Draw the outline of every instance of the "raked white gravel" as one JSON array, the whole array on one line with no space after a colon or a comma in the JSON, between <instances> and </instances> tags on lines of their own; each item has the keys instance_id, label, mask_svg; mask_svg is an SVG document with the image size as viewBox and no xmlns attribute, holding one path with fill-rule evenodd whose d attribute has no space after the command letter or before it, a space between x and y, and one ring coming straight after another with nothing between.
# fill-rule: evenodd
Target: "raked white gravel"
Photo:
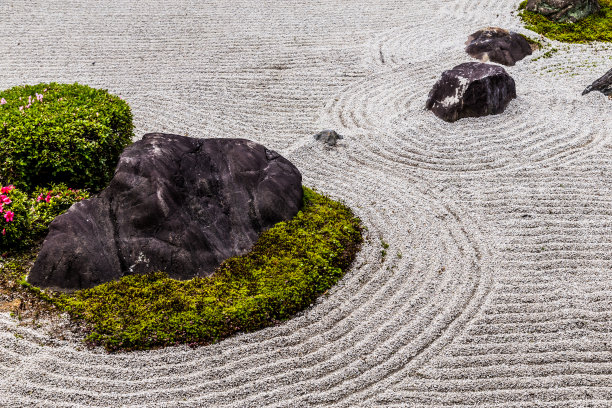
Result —
<instances>
[{"instance_id":1,"label":"raked white gravel","mask_svg":"<svg viewBox=\"0 0 612 408\"><path fill-rule=\"evenodd\" d=\"M0 407L344 407L369 406L612 407L612 102L598 92L582 97L581 90L612 67L612 48L609 44L569 45L544 41L560 51L545 59L540 51L506 70L516 79L518 96L501 115L445 123L423 109L429 89L444 70L471 59L462 51L468 34L487 26L499 26L527 34L514 12L520 0L138 0L1 0L0 5L0 89L47 81L83 83L119 94L132 105L137 138L152 130L201 137L240 137L252 139L280 152L302 169L305 184L350 204L368 228L368 238L352 269L336 287L304 313L278 327L236 336L209 347L177 347L154 351L117 354L85 349L77 340L50 342L44 331L21 327L6 314L0 314ZM311 135L330 127L346 137L333 149L315 142ZM382 259L381 240L391 245Z\"/></svg>"}]
</instances>

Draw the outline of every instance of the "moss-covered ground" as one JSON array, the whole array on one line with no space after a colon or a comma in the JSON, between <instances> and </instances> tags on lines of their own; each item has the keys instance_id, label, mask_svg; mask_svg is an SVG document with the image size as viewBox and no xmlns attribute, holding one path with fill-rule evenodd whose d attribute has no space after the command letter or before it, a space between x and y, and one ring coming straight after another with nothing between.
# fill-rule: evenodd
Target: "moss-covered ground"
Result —
<instances>
[{"instance_id":1,"label":"moss-covered ground","mask_svg":"<svg viewBox=\"0 0 612 408\"><path fill-rule=\"evenodd\" d=\"M0 270L0 282L10 289L25 292L23 296L35 297L40 309L46 307L55 312L67 312L88 334L85 340L91 345L103 345L108 351L146 349L181 344L195 345L212 343L240 331L253 331L285 320L307 307L336 283L350 266L362 242L362 231L359 221L346 206L305 188L303 208L292 220L279 223L262 234L248 254L230 259L223 263L212 276L184 281L173 280L161 273L130 276L89 289L67 294L44 294L22 280L36 253L8 257ZM16 288L19 279L22 287Z\"/></svg>"},{"instance_id":2,"label":"moss-covered ground","mask_svg":"<svg viewBox=\"0 0 612 408\"><path fill-rule=\"evenodd\" d=\"M582 43L595 41L612 42L612 0L599 0L601 5L600 11L576 23L557 23L539 14L528 11L525 9L527 1L522 2L519 7L520 12L519 14L525 24L526 28L541 34L550 39L570 43Z\"/></svg>"}]
</instances>

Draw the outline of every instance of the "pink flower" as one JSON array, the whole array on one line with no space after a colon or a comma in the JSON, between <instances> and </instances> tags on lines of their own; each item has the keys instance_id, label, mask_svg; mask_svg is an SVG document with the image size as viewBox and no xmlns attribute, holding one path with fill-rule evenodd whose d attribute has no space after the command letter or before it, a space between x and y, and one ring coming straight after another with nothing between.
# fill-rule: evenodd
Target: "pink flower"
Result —
<instances>
[{"instance_id":1,"label":"pink flower","mask_svg":"<svg viewBox=\"0 0 612 408\"><path fill-rule=\"evenodd\" d=\"M0 193L4 194L9 192L13 190L15 187L13 185L9 185L4 187L3 186L0 190Z\"/></svg>"},{"instance_id":2,"label":"pink flower","mask_svg":"<svg viewBox=\"0 0 612 408\"><path fill-rule=\"evenodd\" d=\"M49 203L51 199L51 196L48 194L45 199L46 202Z\"/></svg>"},{"instance_id":3,"label":"pink flower","mask_svg":"<svg viewBox=\"0 0 612 408\"><path fill-rule=\"evenodd\" d=\"M20 106L19 109L21 111L23 111L24 107L22 106Z\"/></svg>"},{"instance_id":4,"label":"pink flower","mask_svg":"<svg viewBox=\"0 0 612 408\"><path fill-rule=\"evenodd\" d=\"M41 94L36 93L36 99L40 102L42 102L43 99L43 95Z\"/></svg>"},{"instance_id":5,"label":"pink flower","mask_svg":"<svg viewBox=\"0 0 612 408\"><path fill-rule=\"evenodd\" d=\"M0 105L3 105L7 103L7 101L3 98L1 99L0 100Z\"/></svg>"},{"instance_id":6,"label":"pink flower","mask_svg":"<svg viewBox=\"0 0 612 408\"><path fill-rule=\"evenodd\" d=\"M13 201L7 196L3 195L1 196L0 197L0 201L4 204L9 204Z\"/></svg>"},{"instance_id":7,"label":"pink flower","mask_svg":"<svg viewBox=\"0 0 612 408\"><path fill-rule=\"evenodd\" d=\"M0 215L3 211L3 204L0 203Z\"/></svg>"},{"instance_id":8,"label":"pink flower","mask_svg":"<svg viewBox=\"0 0 612 408\"><path fill-rule=\"evenodd\" d=\"M6 235L6 231L4 228L2 231L2 235Z\"/></svg>"},{"instance_id":9,"label":"pink flower","mask_svg":"<svg viewBox=\"0 0 612 408\"><path fill-rule=\"evenodd\" d=\"M37 198L37 202L40 202L42 199L42 194L40 194Z\"/></svg>"},{"instance_id":10,"label":"pink flower","mask_svg":"<svg viewBox=\"0 0 612 408\"><path fill-rule=\"evenodd\" d=\"M7 211L4 216L6 221L9 222L13 221L14 215L15 214L11 211Z\"/></svg>"}]
</instances>

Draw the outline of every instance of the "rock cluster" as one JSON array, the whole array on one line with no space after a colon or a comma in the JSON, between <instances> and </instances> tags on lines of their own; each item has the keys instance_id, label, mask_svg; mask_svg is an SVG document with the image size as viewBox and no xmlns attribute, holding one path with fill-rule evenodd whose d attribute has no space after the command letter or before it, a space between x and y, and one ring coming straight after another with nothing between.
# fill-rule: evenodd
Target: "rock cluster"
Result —
<instances>
[{"instance_id":1,"label":"rock cluster","mask_svg":"<svg viewBox=\"0 0 612 408\"><path fill-rule=\"evenodd\" d=\"M518 61L533 53L528 41L522 35L497 27L488 27L472 34L468 37L466 51L469 55L483 62L494 62L509 66L513 66Z\"/></svg>"},{"instance_id":2,"label":"rock cluster","mask_svg":"<svg viewBox=\"0 0 612 408\"><path fill-rule=\"evenodd\" d=\"M566 22L574 23L590 15L599 11L601 7L598 0L529 0L527 4L526 9L533 12L541 14L556 22L568 23Z\"/></svg>"},{"instance_id":3,"label":"rock cluster","mask_svg":"<svg viewBox=\"0 0 612 408\"><path fill-rule=\"evenodd\" d=\"M243 139L196 139L182 136L155 133L146 135L123 151L111 184L96 197L77 203L51 223L50 230L27 280L35 286L58 289L76 289L87 288L131 274L165 270L171 278L182 279L210 275L219 264L227 258L247 252L258 238L258 234L278 222L291 219L300 210L302 198L301 175L297 168L277 153L257 143Z\"/></svg>"},{"instance_id":4,"label":"rock cluster","mask_svg":"<svg viewBox=\"0 0 612 408\"><path fill-rule=\"evenodd\" d=\"M430 92L425 108L432 110L434 114L445 121L452 122L462 118L483 116L502 113L510 101L516 97L515 81L501 66L474 62L459 64L450 70L444 71L441 77Z\"/></svg>"}]
</instances>

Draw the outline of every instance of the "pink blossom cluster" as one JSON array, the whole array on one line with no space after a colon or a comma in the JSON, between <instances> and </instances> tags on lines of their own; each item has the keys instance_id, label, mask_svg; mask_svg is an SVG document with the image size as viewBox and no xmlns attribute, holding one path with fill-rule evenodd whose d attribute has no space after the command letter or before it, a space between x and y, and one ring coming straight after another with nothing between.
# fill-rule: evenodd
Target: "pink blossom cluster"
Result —
<instances>
[{"instance_id":1,"label":"pink blossom cluster","mask_svg":"<svg viewBox=\"0 0 612 408\"><path fill-rule=\"evenodd\" d=\"M41 104L43 102L44 94L40 94L36 92L34 97L30 95L28 98L28 104L23 106L20 106L19 109L20 111L24 111L24 109L27 109L31 107L33 102L37 101ZM0 105L4 105L8 103L7 102L5 98L1 98L0 101ZM47 91L46 87L43 91L43 93ZM19 99L22 100L21 96Z\"/></svg>"},{"instance_id":2,"label":"pink blossom cluster","mask_svg":"<svg viewBox=\"0 0 612 408\"><path fill-rule=\"evenodd\" d=\"M56 198L60 197L60 195L51 196L51 193L53 193L52 189L51 191L46 192L46 195L41 193L37 198L37 200L35 201L39 202L43 200L43 196L45 196L44 201L47 203L49 203L53 197L57 197Z\"/></svg>"},{"instance_id":3,"label":"pink blossom cluster","mask_svg":"<svg viewBox=\"0 0 612 408\"><path fill-rule=\"evenodd\" d=\"M4 205L9 205L12 201L6 194L14 189L14 185L7 185L9 186L4 186L0 188L0 214L4 213L4 217L7 222L11 222L14 218L14 212L7 210L5 212ZM6 235L6 229L3 228L2 235Z\"/></svg>"}]
</instances>

